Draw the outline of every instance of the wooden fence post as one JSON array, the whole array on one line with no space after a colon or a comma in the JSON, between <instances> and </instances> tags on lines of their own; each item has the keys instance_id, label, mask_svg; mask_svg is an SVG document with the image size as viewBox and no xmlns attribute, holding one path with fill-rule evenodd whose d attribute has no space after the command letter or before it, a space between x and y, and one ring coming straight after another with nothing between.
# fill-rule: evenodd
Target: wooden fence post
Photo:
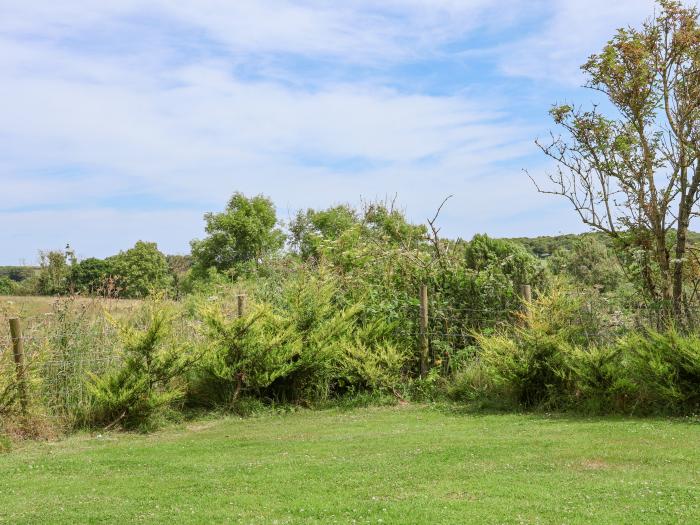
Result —
<instances>
[{"instance_id":1,"label":"wooden fence post","mask_svg":"<svg viewBox=\"0 0 700 525\"><path fill-rule=\"evenodd\" d=\"M238 295L237 296L237 302L238 316L239 318L245 316L246 298L247 296L244 294L240 294Z\"/></svg>"},{"instance_id":2,"label":"wooden fence post","mask_svg":"<svg viewBox=\"0 0 700 525\"><path fill-rule=\"evenodd\" d=\"M531 285L527 284L524 284L520 286L520 294L524 302L527 303L531 302L532 298Z\"/></svg>"},{"instance_id":3,"label":"wooden fence post","mask_svg":"<svg viewBox=\"0 0 700 525\"><path fill-rule=\"evenodd\" d=\"M529 323L527 316L528 312L528 306L532 299L531 285L527 284L522 284L524 285L520 285L520 296L524 303L522 307L523 313L523 317L521 321L522 326L526 327Z\"/></svg>"},{"instance_id":4,"label":"wooden fence post","mask_svg":"<svg viewBox=\"0 0 700 525\"><path fill-rule=\"evenodd\" d=\"M427 375L429 364L429 353L428 324L429 318L428 295L427 285L421 285L420 290L420 364L420 375L422 379Z\"/></svg>"},{"instance_id":5,"label":"wooden fence post","mask_svg":"<svg viewBox=\"0 0 700 525\"><path fill-rule=\"evenodd\" d=\"M22 334L20 320L17 318L11 318L9 321L13 350L13 354L16 370L16 375L18 387L18 392L23 415L27 416L28 401L24 358L24 354Z\"/></svg>"}]
</instances>

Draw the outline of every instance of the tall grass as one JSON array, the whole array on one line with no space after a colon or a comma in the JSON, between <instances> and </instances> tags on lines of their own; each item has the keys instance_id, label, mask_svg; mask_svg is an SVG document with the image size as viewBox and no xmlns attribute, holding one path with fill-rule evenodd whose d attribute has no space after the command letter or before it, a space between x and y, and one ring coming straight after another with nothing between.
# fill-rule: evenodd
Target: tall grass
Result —
<instances>
[{"instance_id":1,"label":"tall grass","mask_svg":"<svg viewBox=\"0 0 700 525\"><path fill-rule=\"evenodd\" d=\"M332 273L297 272L278 282L273 294L269 288L248 287L248 306L243 317L237 314L236 295L242 288L224 284L176 304L154 298L115 316L101 303L66 298L54 302L50 312L24 319L30 420L48 422L54 428L67 430L82 426L150 429L166 414L196 408L232 410L243 414L251 405L292 403L310 406L336 399L410 399L428 401L444 394L457 401L508 409L575 410L589 413L668 414L697 414L700 410L700 337L673 330L603 333L605 328L580 297L554 290L537 298L513 324L468 335L473 343L454 356L449 369L436 363L428 377L418 379L414 365L417 348L398 319L385 319L371 313L361 300L351 301L343 292L342 284ZM0 416L4 425L20 416L16 375L7 333L0 356Z\"/></svg>"}]
</instances>

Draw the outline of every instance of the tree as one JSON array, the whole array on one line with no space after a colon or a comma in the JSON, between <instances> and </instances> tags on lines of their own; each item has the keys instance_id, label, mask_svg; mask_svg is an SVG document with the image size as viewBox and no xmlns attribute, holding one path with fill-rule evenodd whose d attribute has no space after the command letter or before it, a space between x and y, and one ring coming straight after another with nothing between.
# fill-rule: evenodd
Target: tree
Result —
<instances>
[{"instance_id":1,"label":"tree","mask_svg":"<svg viewBox=\"0 0 700 525\"><path fill-rule=\"evenodd\" d=\"M697 8L685 8L677 1L661 0L659 14L639 28L620 29L599 54L592 55L582 68L588 78L587 86L605 95L614 110L608 117L596 106L587 111L568 105L555 105L550 112L556 124L563 128L566 138L552 134L551 143L537 143L544 153L557 162L557 170L548 176L553 185L549 188L537 187L540 191L562 196L569 200L585 225L609 235L638 267L641 287L648 298L661 304L680 318L684 295L684 276L688 255L687 237L691 219L697 216L700 185L700 31Z\"/></svg>"},{"instance_id":2,"label":"tree","mask_svg":"<svg viewBox=\"0 0 700 525\"><path fill-rule=\"evenodd\" d=\"M544 263L531 254L520 244L502 239L494 239L482 234L476 234L470 242L459 241L452 244L444 257L445 264L437 268L435 278L436 285L435 295L432 308L435 313L444 307L448 318L459 321L464 326L479 328L492 325L496 322L505 319L513 311L517 310L521 305L520 284L531 284L537 293L547 286L547 277L544 267Z\"/></svg>"},{"instance_id":3,"label":"tree","mask_svg":"<svg viewBox=\"0 0 700 525\"><path fill-rule=\"evenodd\" d=\"M14 291L15 287L13 281L9 278L5 276L0 276L0 295L12 295Z\"/></svg>"},{"instance_id":4,"label":"tree","mask_svg":"<svg viewBox=\"0 0 700 525\"><path fill-rule=\"evenodd\" d=\"M320 243L326 240L332 240L336 239L359 221L357 212L348 205L339 205L323 210L308 209L304 211L299 211L289 228L292 235L291 243L299 252L303 259L318 256Z\"/></svg>"},{"instance_id":5,"label":"tree","mask_svg":"<svg viewBox=\"0 0 700 525\"><path fill-rule=\"evenodd\" d=\"M193 264L193 271L200 276L204 276L211 267L221 271L231 271L249 263L256 265L260 263L263 257L282 248L285 238L283 233L277 226L276 212L273 203L269 198L259 195L249 198L237 191L230 199L225 210L220 213L207 213L204 218L206 223L205 230L208 236L202 240L191 241Z\"/></svg>"},{"instance_id":6,"label":"tree","mask_svg":"<svg viewBox=\"0 0 700 525\"><path fill-rule=\"evenodd\" d=\"M49 295L65 293L68 291L71 266L68 264L75 262L72 252L68 246L65 252L56 250L44 251L39 251L40 259L40 269L36 283L36 292L41 295Z\"/></svg>"},{"instance_id":7,"label":"tree","mask_svg":"<svg viewBox=\"0 0 700 525\"><path fill-rule=\"evenodd\" d=\"M108 280L112 273L112 268L109 262L106 260L95 258L88 258L76 264L71 267L70 280L72 286L77 292L90 294L94 294L99 292L105 288Z\"/></svg>"},{"instance_id":8,"label":"tree","mask_svg":"<svg viewBox=\"0 0 700 525\"><path fill-rule=\"evenodd\" d=\"M23 266L2 266L0 269L0 277L6 277L12 281L18 283L31 278L36 272L37 268L33 267Z\"/></svg>"},{"instance_id":9,"label":"tree","mask_svg":"<svg viewBox=\"0 0 700 525\"><path fill-rule=\"evenodd\" d=\"M164 291L170 286L171 280L168 263L164 254L158 250L156 243L138 241L133 248L129 249L107 259L119 289L119 294L124 297L147 297L152 291Z\"/></svg>"},{"instance_id":10,"label":"tree","mask_svg":"<svg viewBox=\"0 0 700 525\"><path fill-rule=\"evenodd\" d=\"M181 292L188 273L192 265L192 257L189 255L167 255L166 257L172 278L172 284L176 299L179 298Z\"/></svg>"},{"instance_id":11,"label":"tree","mask_svg":"<svg viewBox=\"0 0 700 525\"><path fill-rule=\"evenodd\" d=\"M476 234L465 247L464 259L465 267L477 272L492 268L497 268L498 272L508 278L516 295L520 284L531 284L538 274L542 272L542 264L521 246L508 240L491 238L484 234Z\"/></svg>"},{"instance_id":12,"label":"tree","mask_svg":"<svg viewBox=\"0 0 700 525\"><path fill-rule=\"evenodd\" d=\"M567 276L575 282L586 286L599 288L603 292L611 292L618 288L624 279L624 274L619 262L612 250L593 235L586 235L576 239L570 246L557 249L547 261L555 274L562 274Z\"/></svg>"}]
</instances>

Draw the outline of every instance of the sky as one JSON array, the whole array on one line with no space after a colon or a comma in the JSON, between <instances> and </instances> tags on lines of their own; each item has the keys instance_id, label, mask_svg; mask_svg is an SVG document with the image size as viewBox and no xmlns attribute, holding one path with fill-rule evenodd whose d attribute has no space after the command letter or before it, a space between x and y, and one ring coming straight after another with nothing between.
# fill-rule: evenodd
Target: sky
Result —
<instances>
[{"instance_id":1,"label":"sky","mask_svg":"<svg viewBox=\"0 0 700 525\"><path fill-rule=\"evenodd\" d=\"M638 25L654 12L653 0L281 0L154 0L148 1L0 0L0 264L36 263L38 250L62 248L69 242L80 257L109 256L142 240L156 242L165 253L187 253L191 239L203 236L203 213L222 210L233 191L267 195L275 202L280 220L289 220L298 209L394 197L412 220L423 223L449 194L453 195L438 219L444 236L468 238L479 231L495 236L528 236L585 231L564 200L538 194L523 169L541 180L549 164L533 143L552 128L547 112L552 103L573 102L586 105L596 101L596 94L581 87L584 80L578 68L591 53L598 52L619 26Z\"/></svg>"}]
</instances>

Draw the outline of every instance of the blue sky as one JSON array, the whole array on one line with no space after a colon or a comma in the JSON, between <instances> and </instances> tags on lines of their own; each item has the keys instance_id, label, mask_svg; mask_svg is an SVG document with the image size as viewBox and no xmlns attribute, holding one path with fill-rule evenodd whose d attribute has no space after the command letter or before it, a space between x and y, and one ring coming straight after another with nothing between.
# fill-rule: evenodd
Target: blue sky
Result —
<instances>
[{"instance_id":1,"label":"blue sky","mask_svg":"<svg viewBox=\"0 0 700 525\"><path fill-rule=\"evenodd\" d=\"M39 249L61 248L69 242L82 257L111 255L140 239L157 242L166 253L186 253L189 240L202 235L203 212L220 210L233 191L271 196L283 220L299 209L394 196L413 220L424 221L448 194L455 194L441 215L443 234L455 237L484 232L501 237L583 231L566 202L537 194L523 169L540 178L549 166L532 142L551 128L546 112L553 102L591 103L595 94L583 89L579 66L622 25L637 25L654 11L652 0L347 0L343 2L308 0L226 0L80 1L0 0L0 222L0 264L34 263Z\"/></svg>"}]
</instances>

